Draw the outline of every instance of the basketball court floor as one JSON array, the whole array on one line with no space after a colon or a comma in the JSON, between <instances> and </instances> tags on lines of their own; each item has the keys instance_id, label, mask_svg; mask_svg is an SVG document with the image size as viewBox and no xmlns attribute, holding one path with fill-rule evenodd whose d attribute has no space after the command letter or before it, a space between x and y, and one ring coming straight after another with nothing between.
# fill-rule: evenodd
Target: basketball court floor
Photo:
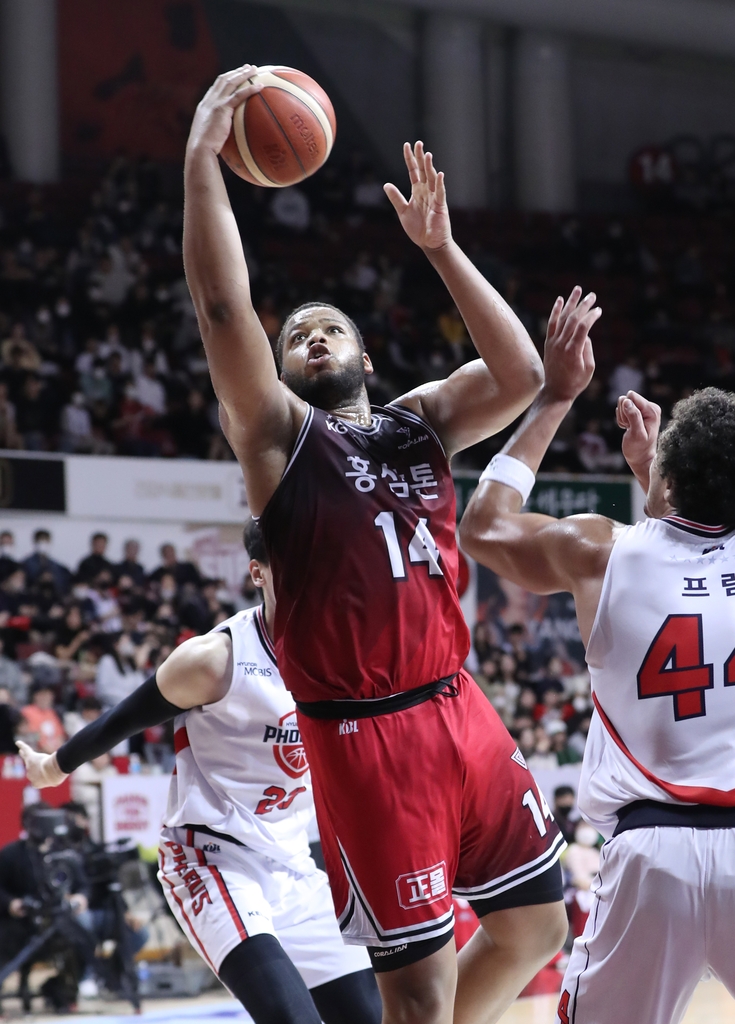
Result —
<instances>
[{"instance_id":1,"label":"basketball court floor","mask_svg":"<svg viewBox=\"0 0 735 1024\"><path fill-rule=\"evenodd\" d=\"M171 999L149 1000L144 1003L142 1015L132 1019L150 1024L173 1024L195 1020L200 1024L245 1024L252 1019L226 993L211 992L193 999ZM719 983L713 981L700 984L683 1024L735 1024L735 1002ZM24 1015L9 1002L5 1010L5 1021L22 1020L26 1022L51 1022L81 1020L98 1024L130 1024L132 1012L128 1004L89 1002L81 1012L61 1017L42 1014ZM540 996L520 1000L503 1016L501 1024L553 1024L556 1001L554 996Z\"/></svg>"}]
</instances>

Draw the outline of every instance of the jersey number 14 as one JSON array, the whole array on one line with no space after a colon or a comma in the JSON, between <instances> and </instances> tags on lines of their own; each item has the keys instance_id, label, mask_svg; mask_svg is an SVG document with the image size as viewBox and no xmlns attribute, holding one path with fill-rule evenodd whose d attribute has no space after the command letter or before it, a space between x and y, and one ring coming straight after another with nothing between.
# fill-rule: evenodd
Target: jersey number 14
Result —
<instances>
[{"instance_id":1,"label":"jersey number 14","mask_svg":"<svg viewBox=\"0 0 735 1024\"><path fill-rule=\"evenodd\" d=\"M439 564L440 553L436 543L428 527L428 519L419 518L414 534L408 545L407 551L409 562L413 564L426 563L429 576L443 576L443 572ZM407 571L397 532L394 512L384 511L375 516L374 524L383 534L393 579L407 579Z\"/></svg>"}]
</instances>

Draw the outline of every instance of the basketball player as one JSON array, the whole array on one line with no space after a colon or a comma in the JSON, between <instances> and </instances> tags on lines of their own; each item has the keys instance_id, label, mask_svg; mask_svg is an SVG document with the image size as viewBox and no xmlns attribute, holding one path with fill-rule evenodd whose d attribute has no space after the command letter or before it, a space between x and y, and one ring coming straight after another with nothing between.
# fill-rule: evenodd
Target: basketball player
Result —
<instances>
[{"instance_id":1,"label":"basketball player","mask_svg":"<svg viewBox=\"0 0 735 1024\"><path fill-rule=\"evenodd\" d=\"M314 811L308 767L295 718L295 707L276 667L272 641L274 603L271 572L258 527L252 521L244 532L252 579L263 590L264 605L237 614L206 635L190 639L174 651L153 677L119 705L73 737L52 756L34 753L26 744L18 743L32 785L58 785L73 769L144 728L174 718L176 761L159 849L159 876L167 901L193 947L260 1024L379 1024L380 1000L366 951L344 946L334 915L326 875L316 867L309 850L307 828Z\"/></svg>"},{"instance_id":2,"label":"basketball player","mask_svg":"<svg viewBox=\"0 0 735 1024\"><path fill-rule=\"evenodd\" d=\"M521 511L540 463L564 416L591 379L594 364L588 331L599 315L592 294L581 301L578 290L566 305L557 299L550 321L545 354L546 383L516 434L485 471L460 526L464 550L504 577L536 593L572 592L587 653L595 708L584 758L578 801L582 814L606 839L594 888L595 902L582 936L576 940L564 981L556 1022L580 1024L672 1024L681 1020L699 979L711 969L735 995L735 874L735 760L732 740L735 722L735 596L735 396L710 387L675 405L671 422L657 441L661 409L631 391L618 402L618 423L625 428L622 451L647 491L647 521L626 527L599 515L579 515L560 520Z\"/></svg>"},{"instance_id":3,"label":"basketball player","mask_svg":"<svg viewBox=\"0 0 735 1024\"><path fill-rule=\"evenodd\" d=\"M462 668L470 643L455 587L458 564L451 456L509 424L529 403L541 384L541 363L523 325L452 240L443 179L420 142L404 151L413 191L408 202L393 184L385 189L409 237L420 246L447 285L481 356L442 381L422 386L384 409L370 410L364 380L373 369L354 322L326 302L308 303L287 317L278 344L279 374L265 333L253 309L242 246L216 156L229 134L233 108L254 90L252 65L219 77L200 104L192 125L185 165L184 261L227 437L242 467L251 509L261 520L278 598L274 629L279 669L296 699L300 725L312 771L322 845L340 926L347 942L369 946L383 999L385 1024L435 1024L495 1020L532 975L558 950L566 934L558 861L564 842L515 745L479 689ZM459 987L453 933L452 890L472 902L484 925L461 953Z\"/></svg>"}]
</instances>

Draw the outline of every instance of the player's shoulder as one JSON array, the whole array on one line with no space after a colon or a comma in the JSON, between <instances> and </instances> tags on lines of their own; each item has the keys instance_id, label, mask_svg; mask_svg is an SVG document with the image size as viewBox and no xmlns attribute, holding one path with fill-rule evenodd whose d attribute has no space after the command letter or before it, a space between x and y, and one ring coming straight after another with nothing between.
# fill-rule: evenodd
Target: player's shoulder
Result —
<instances>
[{"instance_id":1,"label":"player's shoulder","mask_svg":"<svg viewBox=\"0 0 735 1024\"><path fill-rule=\"evenodd\" d=\"M240 630L244 630L253 625L259 606L254 606L237 612L233 615L219 623L206 635L211 636L220 633L232 632L233 629Z\"/></svg>"}]
</instances>

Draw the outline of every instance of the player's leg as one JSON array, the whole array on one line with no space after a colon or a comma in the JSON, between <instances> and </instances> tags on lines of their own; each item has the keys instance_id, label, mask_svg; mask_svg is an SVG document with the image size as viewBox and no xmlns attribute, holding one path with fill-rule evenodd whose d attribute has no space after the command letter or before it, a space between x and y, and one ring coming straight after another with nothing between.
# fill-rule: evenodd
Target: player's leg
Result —
<instances>
[{"instance_id":1,"label":"player's leg","mask_svg":"<svg viewBox=\"0 0 735 1024\"><path fill-rule=\"evenodd\" d=\"M386 971L380 970L376 976L383 1004L383 1024L452 1024L457 978L457 958L453 939L427 956L412 963ZM419 950L422 944L417 943Z\"/></svg>"},{"instance_id":2,"label":"player's leg","mask_svg":"<svg viewBox=\"0 0 735 1024\"><path fill-rule=\"evenodd\" d=\"M159 878L170 907L191 944L245 1007L257 1024L319 1024L319 1015L303 979L275 936L267 890L273 883L272 874L256 855L226 841L214 842L208 835L178 828L163 830L161 837Z\"/></svg>"},{"instance_id":3,"label":"player's leg","mask_svg":"<svg viewBox=\"0 0 735 1024\"><path fill-rule=\"evenodd\" d=\"M382 1015L382 1005L374 974L371 968L344 975L311 989L310 993L322 1020L326 1024L380 1024Z\"/></svg>"},{"instance_id":4,"label":"player's leg","mask_svg":"<svg viewBox=\"0 0 735 1024\"><path fill-rule=\"evenodd\" d=\"M639 1021L648 1024L678 1024L706 967L705 944L704 866L707 854L697 839L697 829L673 828L643 828L624 832L603 846L600 870L595 886L595 901L582 937L576 940L563 983L556 1020L558 1024L618 1024L622 1021Z\"/></svg>"},{"instance_id":5,"label":"player's leg","mask_svg":"<svg viewBox=\"0 0 735 1024\"><path fill-rule=\"evenodd\" d=\"M472 681L462 674L458 679L462 704L448 702L444 710L445 720L464 758L465 778L462 797L463 825L461 853L454 886L455 894L470 901L482 924L460 953L455 1022L459 1024L487 1024L498 1019L538 970L551 960L562 946L568 931L559 858L565 844L554 819L514 743L490 704Z\"/></svg>"},{"instance_id":6,"label":"player's leg","mask_svg":"<svg viewBox=\"0 0 735 1024\"><path fill-rule=\"evenodd\" d=\"M308 988L324 1024L380 1024L382 1010L380 997L367 952L364 947L344 944L335 916L330 890L324 872L318 871L308 875L298 875L284 869L282 883L283 900L280 905L272 902L273 922L279 940Z\"/></svg>"},{"instance_id":7,"label":"player's leg","mask_svg":"<svg viewBox=\"0 0 735 1024\"><path fill-rule=\"evenodd\" d=\"M561 947L568 932L568 925L564 902L556 902L517 907L491 912L480 919L481 926L460 952L458 958L458 979L454 1024L492 1024L509 1007L531 978L552 959Z\"/></svg>"},{"instance_id":8,"label":"player's leg","mask_svg":"<svg viewBox=\"0 0 735 1024\"><path fill-rule=\"evenodd\" d=\"M242 942L225 957L219 969L219 977L250 1014L256 1024L320 1024L320 1014L300 974L275 937L262 932Z\"/></svg>"},{"instance_id":9,"label":"player's leg","mask_svg":"<svg viewBox=\"0 0 735 1024\"><path fill-rule=\"evenodd\" d=\"M339 729L339 722L299 718L309 755L323 850L336 911L346 941L369 946L383 1002L383 1024L447 1024L451 1022L456 981L451 884L458 856L463 765L434 701L398 712L360 720L349 733Z\"/></svg>"},{"instance_id":10,"label":"player's leg","mask_svg":"<svg viewBox=\"0 0 735 1024\"><path fill-rule=\"evenodd\" d=\"M712 971L735 998L735 958L732 953L735 948L735 877L732 867L735 862L735 828L698 830L699 844L706 844L706 857L704 861L708 866L706 893L707 906L706 921L707 928L706 943L707 960Z\"/></svg>"}]
</instances>

